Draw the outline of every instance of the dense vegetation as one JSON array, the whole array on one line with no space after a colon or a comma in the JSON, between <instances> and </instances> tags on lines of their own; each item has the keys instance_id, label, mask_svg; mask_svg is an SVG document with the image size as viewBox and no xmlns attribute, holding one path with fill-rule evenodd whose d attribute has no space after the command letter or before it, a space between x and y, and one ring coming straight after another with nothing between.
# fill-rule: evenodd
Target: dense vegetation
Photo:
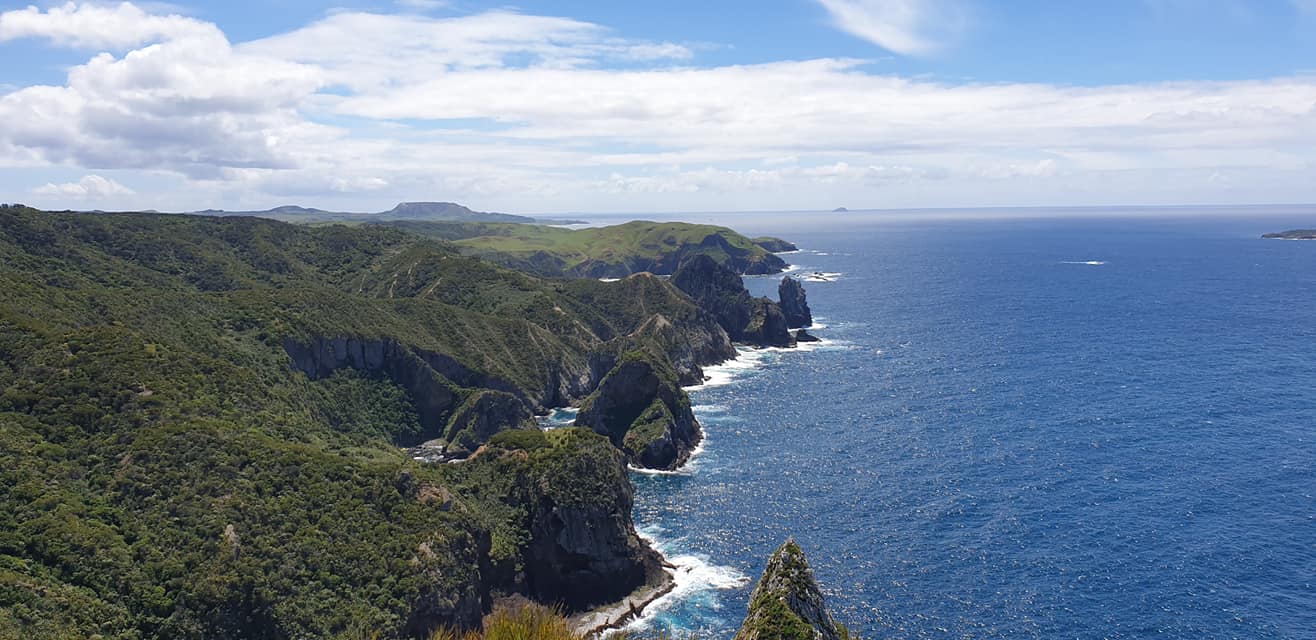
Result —
<instances>
[{"instance_id":1,"label":"dense vegetation","mask_svg":"<svg viewBox=\"0 0 1316 640\"><path fill-rule=\"evenodd\" d=\"M555 579L549 524L563 513L589 517L592 527L614 527L621 553L635 554L629 520L630 498L620 453L604 438L576 428L545 436L535 431L487 432L468 412L492 391L515 399L528 412L581 398L608 372L590 360L635 347L636 331L659 316L682 331L701 331L714 321L657 277L636 277L617 282L543 280L466 256L463 248L385 226L304 228L267 220L142 214L48 214L21 207L0 208L0 637L56 638L349 637L380 628L385 636L426 634L438 624L477 624L494 594L512 592L543 598ZM470 450L492 437L482 453L459 465L424 465L407 458L398 445L477 431L461 443ZM689 377L701 357L685 354L668 365ZM642 579L649 559L636 557L626 579ZM654 340L648 352L665 356L671 344Z\"/></svg>"},{"instance_id":2,"label":"dense vegetation","mask_svg":"<svg viewBox=\"0 0 1316 640\"><path fill-rule=\"evenodd\" d=\"M782 260L754 241L724 227L674 222L666 223L638 221L612 226L574 230L544 226L488 223L455 223L400 221L386 224L416 233L452 242L469 253L521 270L546 276L615 278L645 271L664 275L671 274L683 259L692 255L706 255L740 273L753 274L777 273L787 265Z\"/></svg>"}]
</instances>

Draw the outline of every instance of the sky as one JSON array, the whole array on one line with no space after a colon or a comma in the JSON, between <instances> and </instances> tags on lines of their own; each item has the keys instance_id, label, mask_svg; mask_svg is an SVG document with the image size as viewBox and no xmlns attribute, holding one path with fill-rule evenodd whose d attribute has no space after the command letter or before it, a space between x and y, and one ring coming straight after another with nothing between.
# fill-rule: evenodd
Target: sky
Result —
<instances>
[{"instance_id":1,"label":"sky","mask_svg":"<svg viewBox=\"0 0 1316 640\"><path fill-rule=\"evenodd\" d=\"M0 201L57 209L244 210L291 204L349 211L383 211L400 201L451 200L482 210L524 213L791 210L939 207L1316 203L1316 0L669 0L665 2L410 0L383 1L224 0L170 3L0 2Z\"/></svg>"}]
</instances>

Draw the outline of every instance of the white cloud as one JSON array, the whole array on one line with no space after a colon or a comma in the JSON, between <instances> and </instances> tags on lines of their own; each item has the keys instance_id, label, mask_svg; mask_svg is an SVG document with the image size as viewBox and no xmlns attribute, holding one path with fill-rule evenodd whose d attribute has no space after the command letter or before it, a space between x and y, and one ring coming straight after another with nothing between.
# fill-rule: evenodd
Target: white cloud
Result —
<instances>
[{"instance_id":1,"label":"white cloud","mask_svg":"<svg viewBox=\"0 0 1316 640\"><path fill-rule=\"evenodd\" d=\"M92 174L84 176L77 182L56 184L48 183L32 190L35 195L64 196L79 199L131 195L136 194L133 190L111 179Z\"/></svg>"},{"instance_id":2,"label":"white cloud","mask_svg":"<svg viewBox=\"0 0 1316 640\"><path fill-rule=\"evenodd\" d=\"M966 11L956 0L815 0L827 10L835 26L842 30L893 52L906 55L925 55L935 52L965 28L967 20Z\"/></svg>"},{"instance_id":3,"label":"white cloud","mask_svg":"<svg viewBox=\"0 0 1316 640\"><path fill-rule=\"evenodd\" d=\"M0 42L21 38L44 38L56 44L82 48L106 48L120 50L150 42L191 37L206 39L223 39L222 33L212 24L174 14L161 16L149 14L138 7L126 2L114 6L70 2L44 11L33 6L0 14Z\"/></svg>"},{"instance_id":4,"label":"white cloud","mask_svg":"<svg viewBox=\"0 0 1316 640\"><path fill-rule=\"evenodd\" d=\"M136 41L147 35L160 36L164 41L133 50L120 57L104 52L69 70L66 86L31 86L0 96L0 121L12 124L0 131L0 142L34 151L51 164L69 164L96 169L165 169L202 176L225 166L290 166L296 163L296 138L326 133L303 119L297 111L301 102L323 84L319 69L283 60L235 52L220 31L212 26L180 17L186 28L172 28L178 21L148 19L136 32L126 27L122 42ZM67 5L40 16L60 18L64 13L80 17L67 23L32 20L33 8L0 14L5 24L29 24L28 36L46 28L45 35L77 44L105 38L86 16L101 10L111 27L118 16L134 16L142 12L128 4L112 9ZM14 23L14 13L24 19Z\"/></svg>"},{"instance_id":5,"label":"white cloud","mask_svg":"<svg viewBox=\"0 0 1316 640\"><path fill-rule=\"evenodd\" d=\"M217 28L188 18L138 30L133 49L115 56L105 52L70 70L64 85L22 87L0 97L0 167L73 166L90 171L139 170L177 175L195 209L211 205L216 197L348 199L465 199L485 208L594 209L787 205L789 201L861 200L843 194L880 194L924 205L1053 193L1062 198L1114 197L1122 184L1143 191L1194 187L1193 176L1228 175L1233 185L1267 185L1290 179L1289 193L1308 193L1316 145L1316 76L1299 76L1262 81L1159 83L1091 87L933 82L872 73L856 60L823 59L709 67L695 65L692 51L678 44L626 40L600 26L575 20L498 11L447 19L340 11L296 30L253 42L231 44ZM74 45L100 38L95 29L45 24L21 32ZM32 8L0 14L1 23L14 13L27 20ZM141 208L169 208L142 195ZM117 15L135 8L90 6ZM927 42L929 30L913 27L917 42ZM59 8L80 15L88 4Z\"/></svg>"}]
</instances>

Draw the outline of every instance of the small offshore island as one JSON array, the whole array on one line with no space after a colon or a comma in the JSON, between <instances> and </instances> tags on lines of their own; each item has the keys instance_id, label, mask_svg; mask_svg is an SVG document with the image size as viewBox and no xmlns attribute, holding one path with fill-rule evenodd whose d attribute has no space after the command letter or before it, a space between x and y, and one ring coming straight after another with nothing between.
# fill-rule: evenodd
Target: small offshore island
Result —
<instances>
[{"instance_id":1,"label":"small offshore island","mask_svg":"<svg viewBox=\"0 0 1316 640\"><path fill-rule=\"evenodd\" d=\"M1262 239L1268 239L1299 240L1316 240L1316 229L1298 229L1288 231L1263 234Z\"/></svg>"},{"instance_id":2,"label":"small offshore island","mask_svg":"<svg viewBox=\"0 0 1316 640\"><path fill-rule=\"evenodd\" d=\"M0 546L1 633L27 637L180 638L350 637L367 628L387 638L427 637L438 629L476 630L500 602L527 601L561 608L581 633L616 627L673 587L667 563L634 531L629 467L668 470L683 466L704 436L683 387L705 381L703 368L737 357L736 345L793 348L813 321L802 284L785 276L777 300L750 296L740 275L779 273L788 265L772 252L796 249L776 237L750 239L722 226L641 222L573 231L520 221L472 220L460 205L412 208L422 219L370 219L293 224L251 215L44 212L19 205L0 206L0 353L0 472L5 478ZM775 557L752 605L745 638L778 637L771 625L816 629L825 638L840 638L797 547L789 542ZM565 406L579 409L573 427L543 430L535 418Z\"/></svg>"}]
</instances>

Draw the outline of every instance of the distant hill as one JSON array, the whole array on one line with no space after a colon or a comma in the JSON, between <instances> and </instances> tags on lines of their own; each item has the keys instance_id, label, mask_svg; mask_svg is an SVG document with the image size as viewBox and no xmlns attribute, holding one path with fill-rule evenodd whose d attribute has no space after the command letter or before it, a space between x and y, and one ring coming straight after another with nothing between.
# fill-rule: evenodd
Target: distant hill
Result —
<instances>
[{"instance_id":1,"label":"distant hill","mask_svg":"<svg viewBox=\"0 0 1316 640\"><path fill-rule=\"evenodd\" d=\"M382 223L408 232L452 243L462 252L508 267L543 277L596 278L622 278L640 272L670 275L685 257L697 254L707 255L739 274L757 275L779 273L787 266L786 262L758 243L726 227L675 222L633 221L618 225L573 230L539 225L405 220L395 220ZM794 245L776 238L759 238L780 245L781 250L793 250Z\"/></svg>"},{"instance_id":2,"label":"distant hill","mask_svg":"<svg viewBox=\"0 0 1316 640\"><path fill-rule=\"evenodd\" d=\"M1306 240L1316 240L1316 229L1299 229L1281 232L1264 234L1261 238L1268 239Z\"/></svg>"},{"instance_id":3,"label":"distant hill","mask_svg":"<svg viewBox=\"0 0 1316 640\"><path fill-rule=\"evenodd\" d=\"M243 216L264 218L296 223L392 221L397 220L432 221L493 222L528 224L575 224L583 221L540 219L518 215L475 211L463 205L447 202L404 202L387 211L371 213L338 212L292 205L287 205L259 211L231 211L212 209L190 213L213 216Z\"/></svg>"}]
</instances>

